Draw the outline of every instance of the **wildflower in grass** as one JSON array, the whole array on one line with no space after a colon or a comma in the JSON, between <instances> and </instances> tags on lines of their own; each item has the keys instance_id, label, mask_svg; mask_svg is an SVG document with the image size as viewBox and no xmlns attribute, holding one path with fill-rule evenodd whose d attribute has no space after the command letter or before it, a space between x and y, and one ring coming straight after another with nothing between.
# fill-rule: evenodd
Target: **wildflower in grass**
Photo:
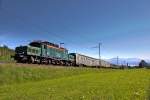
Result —
<instances>
[{"instance_id":1,"label":"wildflower in grass","mask_svg":"<svg viewBox=\"0 0 150 100\"><path fill-rule=\"evenodd\" d=\"M83 100L85 99L85 96L81 96L80 99Z\"/></svg>"},{"instance_id":2,"label":"wildflower in grass","mask_svg":"<svg viewBox=\"0 0 150 100\"><path fill-rule=\"evenodd\" d=\"M140 96L140 93L138 92L134 92L134 95L139 96Z\"/></svg>"}]
</instances>

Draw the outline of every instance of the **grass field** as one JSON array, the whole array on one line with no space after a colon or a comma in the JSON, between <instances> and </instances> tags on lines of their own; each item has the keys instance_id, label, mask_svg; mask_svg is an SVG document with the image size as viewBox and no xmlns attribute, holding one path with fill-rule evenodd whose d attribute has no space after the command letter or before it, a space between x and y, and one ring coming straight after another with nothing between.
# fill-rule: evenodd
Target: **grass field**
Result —
<instances>
[{"instance_id":1,"label":"grass field","mask_svg":"<svg viewBox=\"0 0 150 100\"><path fill-rule=\"evenodd\" d=\"M62 67L56 67L58 66L51 67L35 65L7 64L1 64L0 67L0 100L150 100L150 70L146 69L128 69L124 70L114 69L100 69L84 68Z\"/></svg>"}]
</instances>

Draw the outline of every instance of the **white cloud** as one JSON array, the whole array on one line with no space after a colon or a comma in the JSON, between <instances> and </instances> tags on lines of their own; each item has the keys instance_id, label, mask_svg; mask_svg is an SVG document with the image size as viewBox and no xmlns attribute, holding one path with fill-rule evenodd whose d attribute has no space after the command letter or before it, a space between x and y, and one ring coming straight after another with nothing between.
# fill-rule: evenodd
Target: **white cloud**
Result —
<instances>
[{"instance_id":1,"label":"white cloud","mask_svg":"<svg viewBox=\"0 0 150 100\"><path fill-rule=\"evenodd\" d=\"M150 53L146 53L148 54L141 54L139 57L139 58L144 59L150 59Z\"/></svg>"}]
</instances>

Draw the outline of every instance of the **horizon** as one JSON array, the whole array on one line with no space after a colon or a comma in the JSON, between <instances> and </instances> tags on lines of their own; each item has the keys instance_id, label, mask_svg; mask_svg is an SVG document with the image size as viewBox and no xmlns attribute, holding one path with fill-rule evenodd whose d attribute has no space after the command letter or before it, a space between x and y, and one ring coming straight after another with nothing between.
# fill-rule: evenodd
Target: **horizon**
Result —
<instances>
[{"instance_id":1,"label":"horizon","mask_svg":"<svg viewBox=\"0 0 150 100\"><path fill-rule=\"evenodd\" d=\"M17 46L22 45L26 45L30 42L34 40L47 40L47 41L59 44L60 43L65 43L64 46L66 48L71 52L75 52L83 54L96 58L98 58L98 49L92 47L98 46L98 43L102 43L101 50L101 55L103 59L107 59L114 58L118 56L121 58L131 58L150 59L150 47L148 46L150 43L149 35L150 29L150 12L149 14L150 7L149 5L150 1L144 0L145 1L135 0L131 0L133 1L127 0L122 2L117 0L97 1L99 0L84 0L82 1L78 0L74 1L64 0L61 1L57 0L56 1L44 0L46 1L38 0L23 1L15 0L11 1L7 0L1 0L0 5L0 45L4 44L13 49Z\"/></svg>"}]
</instances>

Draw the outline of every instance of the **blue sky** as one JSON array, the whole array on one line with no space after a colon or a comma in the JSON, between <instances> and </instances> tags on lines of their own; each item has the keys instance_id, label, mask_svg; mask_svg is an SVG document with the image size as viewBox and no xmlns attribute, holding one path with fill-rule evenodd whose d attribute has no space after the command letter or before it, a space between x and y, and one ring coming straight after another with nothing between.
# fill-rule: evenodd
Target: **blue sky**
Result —
<instances>
[{"instance_id":1,"label":"blue sky","mask_svg":"<svg viewBox=\"0 0 150 100\"><path fill-rule=\"evenodd\" d=\"M57 43L64 42L66 47L72 52L76 52L89 55L89 56L98 57L98 49L91 48L97 46L100 41L102 44L102 58L112 58L117 56L125 58L135 57L149 59L150 57L150 11L150 0L0 0L0 44L5 44L12 48L14 48L19 45L26 44L33 40L46 40Z\"/></svg>"}]
</instances>

